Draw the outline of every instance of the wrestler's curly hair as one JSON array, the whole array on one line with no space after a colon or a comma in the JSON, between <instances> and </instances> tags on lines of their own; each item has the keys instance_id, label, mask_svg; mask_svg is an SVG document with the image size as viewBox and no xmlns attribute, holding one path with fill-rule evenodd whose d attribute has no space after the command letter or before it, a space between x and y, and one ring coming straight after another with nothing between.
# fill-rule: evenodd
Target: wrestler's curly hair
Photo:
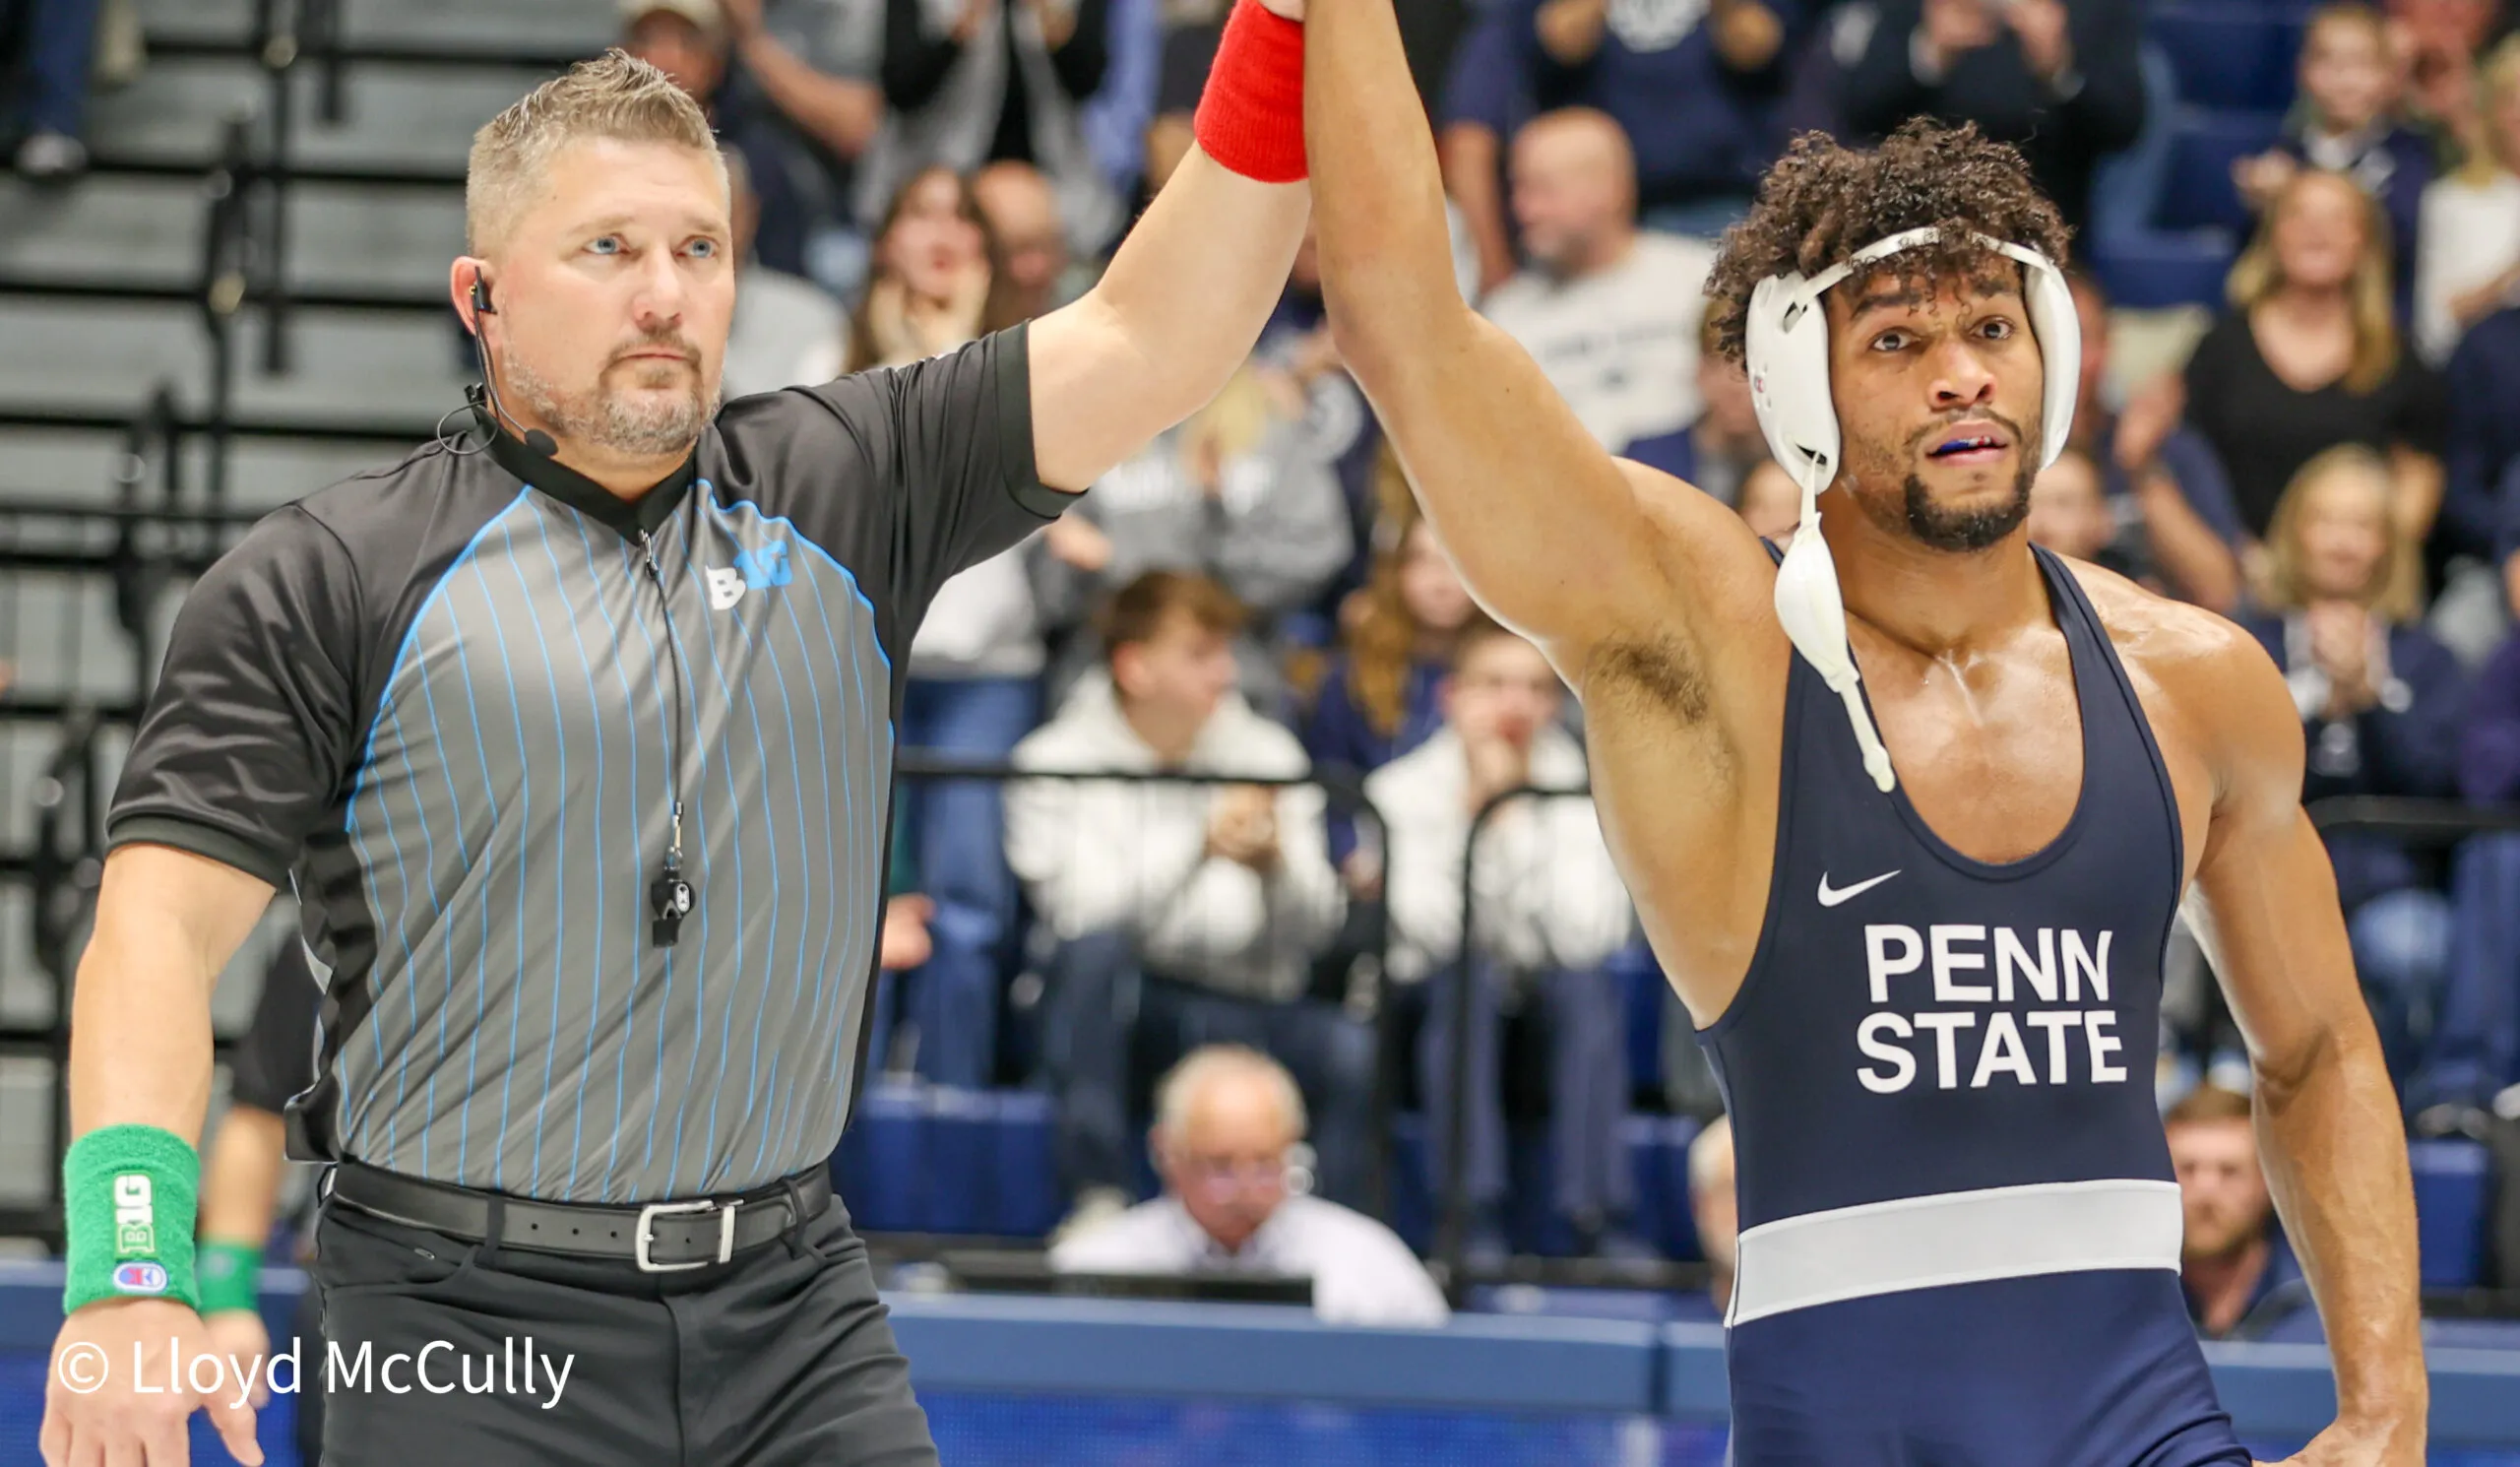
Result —
<instances>
[{"instance_id":1,"label":"wrestler's curly hair","mask_svg":"<svg viewBox=\"0 0 2520 1467\"><path fill-rule=\"evenodd\" d=\"M1950 126L1915 117L1870 150L1846 149L1825 133L1801 133L1764 176L1754 208L1727 231L1707 282L1709 335L1718 353L1736 364L1743 359L1745 312L1755 285L1769 276L1790 272L1810 276L1890 234L1927 225L1942 226L1942 241L1907 250L1857 273L1848 284L1859 288L1869 272L1888 266L1937 279L1978 268L1987 252L1967 240L1970 232L2038 249L2062 268L2068 231L2053 204L2039 191L2019 151L1982 136L1974 124Z\"/></svg>"}]
</instances>

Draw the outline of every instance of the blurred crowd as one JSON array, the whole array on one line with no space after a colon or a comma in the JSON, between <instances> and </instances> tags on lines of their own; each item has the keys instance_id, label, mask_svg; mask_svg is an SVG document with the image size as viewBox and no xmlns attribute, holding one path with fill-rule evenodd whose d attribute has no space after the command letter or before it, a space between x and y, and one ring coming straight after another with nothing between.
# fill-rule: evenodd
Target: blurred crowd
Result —
<instances>
[{"instance_id":1,"label":"blurred crowd","mask_svg":"<svg viewBox=\"0 0 2520 1467\"><path fill-rule=\"evenodd\" d=\"M2520 800L2520 36L2496 0L2270 6L2231 0L1396 0L1414 74L1439 140L1463 292L1529 350L1606 447L1679 474L1768 536L1793 529L1797 496L1768 456L1743 376L1705 349L1701 287L1719 240L1794 129L1872 138L1922 112L2016 143L2076 230L2080 400L2072 446L2034 486L2032 538L2247 625L2289 677L2311 754L2303 795ZM1479 612L1424 521L1330 338L1308 248L1249 364L1207 408L1105 478L1063 521L947 585L913 646L902 747L1024 772L1019 780L906 780L892 911L924 926L923 962L885 980L873 1062L938 1085L1042 1084L1057 1097L1059 1165L1079 1222L1119 1213L1147 1190L1158 1077L1212 1045L1276 1057L1298 1089L1303 1170L1322 1198L1356 1198L1382 1108L1425 1109L1428 1184L1460 1166L1476 1207L1473 1250L1501 1248L1514 1127L1546 1117L1546 1209L1586 1253L1637 1252L1619 1119L1640 1104L1714 1116L1721 1103L1640 939L1588 799L1579 711L1540 653ZM1074 299L1185 152L1227 0L624 0L619 39L704 102L735 160L740 294L724 375L729 396L922 358ZM2340 831L2329 842L2360 972L2416 1130L2473 1130L2520 1076L2520 835L2433 845ZM75 172L79 115L64 16L94 29L94 0L13 0L27 39L9 99L29 173ZM2161 1098L2245 1094L2241 1045L2192 942L2174 942ZM2148 239L2212 250L2214 219L2231 230L2177 351L2163 352ZM2282 38L2277 80L2216 81L2201 34ZM1264 1171L1226 1159L1198 1186L1223 1196ZM2208 1099L2187 1119L2204 1135L2236 1102Z\"/></svg>"}]
</instances>

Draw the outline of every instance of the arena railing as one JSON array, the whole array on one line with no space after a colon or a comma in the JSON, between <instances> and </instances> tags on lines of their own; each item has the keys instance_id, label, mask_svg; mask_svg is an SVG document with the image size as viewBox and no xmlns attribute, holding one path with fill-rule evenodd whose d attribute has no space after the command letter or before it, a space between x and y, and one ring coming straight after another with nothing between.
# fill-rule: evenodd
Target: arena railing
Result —
<instances>
[{"instance_id":1,"label":"arena railing","mask_svg":"<svg viewBox=\"0 0 2520 1467\"><path fill-rule=\"evenodd\" d=\"M64 300L205 304L214 338L214 404L202 425L223 445L229 421L226 386L233 369L225 338L230 319L247 306L260 312L263 328L259 367L267 374L286 374L293 364L293 321L299 311L437 315L449 307L437 286L322 286L291 283L291 201L299 187L354 186L461 193L465 180L461 166L362 165L306 161L297 157L301 78L315 75L316 119L335 126L348 117L351 69L376 66L445 70L514 69L536 74L556 73L584 56L582 48L454 46L349 39L344 35L341 0L258 0L244 35L152 32L146 43L153 57L250 61L264 78L260 103L229 121L214 156L97 150L88 170L102 176L202 179L212 209L205 240L213 261L191 282L113 275L0 273L0 295ZM0 426L86 427L89 415L23 410L0 414ZM328 437L333 424L312 422L300 433L284 420L269 424L285 436ZM412 440L426 433L352 433ZM215 475L223 475L223 452L213 459Z\"/></svg>"},{"instance_id":2,"label":"arena railing","mask_svg":"<svg viewBox=\"0 0 2520 1467\"><path fill-rule=\"evenodd\" d=\"M101 874L104 807L110 792L105 740L137 719L158 659L157 610L170 586L199 574L259 513L199 502L181 451L183 433L171 387L161 384L123 424L109 493L97 498L0 492L0 565L14 599L37 576L109 581L116 631L128 641L134 682L126 696L101 696L78 674L91 661L89 617L75 605L61 620L64 641L50 660L58 690L15 686L0 694L0 723L57 725L56 743L38 775L23 787L0 790L0 801L32 811L32 840L25 848L0 850L0 882L26 887L32 916L30 953L46 1000L39 1019L0 1022L0 1056L34 1059L46 1066L52 1096L48 1134L55 1163L67 1144L66 1063L72 979ZM0 1235L32 1235L58 1244L59 1214L46 1178L46 1200L32 1206L0 1207ZM0 625L0 656L25 670L32 666L21 599Z\"/></svg>"}]
</instances>

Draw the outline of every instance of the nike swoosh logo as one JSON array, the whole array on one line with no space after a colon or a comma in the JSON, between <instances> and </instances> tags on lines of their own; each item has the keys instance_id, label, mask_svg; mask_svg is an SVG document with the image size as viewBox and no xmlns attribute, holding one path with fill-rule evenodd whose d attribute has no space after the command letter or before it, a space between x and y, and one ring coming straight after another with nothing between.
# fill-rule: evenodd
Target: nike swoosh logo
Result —
<instances>
[{"instance_id":1,"label":"nike swoosh logo","mask_svg":"<svg viewBox=\"0 0 2520 1467\"><path fill-rule=\"evenodd\" d=\"M1894 870L1843 888L1832 888L1825 872L1821 878L1817 894L1819 903L1823 908L1833 908L1900 874L1900 870Z\"/></svg>"}]
</instances>

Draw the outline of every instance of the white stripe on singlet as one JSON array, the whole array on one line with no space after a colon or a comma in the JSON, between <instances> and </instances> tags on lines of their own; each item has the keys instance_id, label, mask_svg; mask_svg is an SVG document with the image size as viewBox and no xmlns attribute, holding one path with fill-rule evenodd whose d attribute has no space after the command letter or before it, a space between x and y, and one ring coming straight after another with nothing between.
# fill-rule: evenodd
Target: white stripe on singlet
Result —
<instances>
[{"instance_id":1,"label":"white stripe on singlet","mask_svg":"<svg viewBox=\"0 0 2520 1467\"><path fill-rule=\"evenodd\" d=\"M1885 1293L2042 1274L2110 1269L2179 1269L2183 1221L2178 1186L2171 1180L2105 1180L2011 1186L1906 1198L1807 1214L1759 1225L1740 1234L1729 1326L1787 1311Z\"/></svg>"}]
</instances>

